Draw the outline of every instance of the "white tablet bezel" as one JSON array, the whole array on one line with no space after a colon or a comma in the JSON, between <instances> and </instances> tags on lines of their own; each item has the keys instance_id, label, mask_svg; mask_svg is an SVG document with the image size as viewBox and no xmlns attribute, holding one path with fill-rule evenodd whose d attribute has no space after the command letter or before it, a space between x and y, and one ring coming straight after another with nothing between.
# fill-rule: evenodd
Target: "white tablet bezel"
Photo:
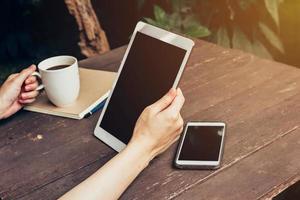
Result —
<instances>
[{"instance_id":1,"label":"white tablet bezel","mask_svg":"<svg viewBox=\"0 0 300 200\"><path fill-rule=\"evenodd\" d=\"M149 36L181 48L186 50L186 53L181 65L179 71L172 87L176 88L184 69L193 46L194 46L194 42L190 39L181 36L142 22L138 22L133 33L119 68L116 80L115 80L111 91L103 109L96 126L94 131L94 135L108 145L118 152L119 152L126 147L126 144L121 141L117 138L99 126L102 120L109 102L122 70L128 54L137 32L140 32Z\"/></svg>"},{"instance_id":2,"label":"white tablet bezel","mask_svg":"<svg viewBox=\"0 0 300 200\"><path fill-rule=\"evenodd\" d=\"M223 152L223 150L224 143L226 124L223 122L188 122L185 128L183 136L180 142L178 150L176 154L175 162L176 166L180 167L185 166L192 168L202 168L200 167L207 168L212 167L212 168L221 166L220 165ZM186 134L188 127L192 127L190 126L220 126L224 127L223 130L221 144L219 152L218 160L216 161L205 161L183 160L179 160L179 157L183 144Z\"/></svg>"}]
</instances>

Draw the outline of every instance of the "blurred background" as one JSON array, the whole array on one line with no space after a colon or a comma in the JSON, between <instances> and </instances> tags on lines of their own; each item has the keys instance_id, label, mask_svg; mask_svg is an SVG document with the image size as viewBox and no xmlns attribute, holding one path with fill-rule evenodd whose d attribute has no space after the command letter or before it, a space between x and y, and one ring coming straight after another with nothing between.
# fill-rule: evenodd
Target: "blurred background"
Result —
<instances>
[{"instance_id":1,"label":"blurred background","mask_svg":"<svg viewBox=\"0 0 300 200\"><path fill-rule=\"evenodd\" d=\"M234 48L255 54L263 58L271 59L292 65L300 68L300 57L298 52L300 48L300 1L290 0L167 0L129 0L123 1L115 0L0 0L0 83L10 74L23 68L33 63L37 64L41 60L51 56L65 54L72 55L80 59L100 54L128 43L131 34L137 22L141 20L174 32L216 43L227 48Z\"/></svg>"}]
</instances>

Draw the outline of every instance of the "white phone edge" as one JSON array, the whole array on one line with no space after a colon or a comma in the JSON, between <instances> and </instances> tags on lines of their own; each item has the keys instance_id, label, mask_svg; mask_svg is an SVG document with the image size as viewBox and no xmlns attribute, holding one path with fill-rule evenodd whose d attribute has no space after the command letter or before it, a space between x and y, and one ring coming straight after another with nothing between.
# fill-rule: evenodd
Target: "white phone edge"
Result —
<instances>
[{"instance_id":1,"label":"white phone edge","mask_svg":"<svg viewBox=\"0 0 300 200\"><path fill-rule=\"evenodd\" d=\"M224 149L224 141L226 130L226 123L224 122L206 121L208 122L188 122L186 125L183 133L178 144L178 146L175 158L174 163L177 168L184 169L216 169L220 167L221 165L221 160L223 155ZM186 134L187 130L189 126L223 126L223 132L222 136L221 145L220 147L218 161L193 161L183 160L179 160L179 157L183 144Z\"/></svg>"}]
</instances>

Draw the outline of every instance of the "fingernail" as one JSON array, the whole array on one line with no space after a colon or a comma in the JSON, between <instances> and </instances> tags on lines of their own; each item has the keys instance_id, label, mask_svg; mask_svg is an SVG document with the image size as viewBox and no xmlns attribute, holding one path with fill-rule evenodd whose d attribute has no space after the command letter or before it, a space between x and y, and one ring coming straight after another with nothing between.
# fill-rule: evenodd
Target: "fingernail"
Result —
<instances>
[{"instance_id":1,"label":"fingernail","mask_svg":"<svg viewBox=\"0 0 300 200\"><path fill-rule=\"evenodd\" d=\"M35 69L36 67L33 63L30 67L30 68Z\"/></svg>"},{"instance_id":2,"label":"fingernail","mask_svg":"<svg viewBox=\"0 0 300 200\"><path fill-rule=\"evenodd\" d=\"M182 90L179 88L177 88L177 93L182 93Z\"/></svg>"},{"instance_id":3,"label":"fingernail","mask_svg":"<svg viewBox=\"0 0 300 200\"><path fill-rule=\"evenodd\" d=\"M171 88L170 91L172 93L176 92L176 89L175 88Z\"/></svg>"}]
</instances>

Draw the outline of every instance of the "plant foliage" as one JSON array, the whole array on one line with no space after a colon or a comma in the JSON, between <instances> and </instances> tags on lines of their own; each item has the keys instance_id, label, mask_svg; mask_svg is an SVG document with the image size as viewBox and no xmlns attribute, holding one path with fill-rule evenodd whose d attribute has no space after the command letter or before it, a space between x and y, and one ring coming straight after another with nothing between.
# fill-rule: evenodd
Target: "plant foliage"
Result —
<instances>
[{"instance_id":1,"label":"plant foliage","mask_svg":"<svg viewBox=\"0 0 300 200\"><path fill-rule=\"evenodd\" d=\"M216 0L165 0L171 8L169 13L157 5L154 6L154 18L144 18L147 22L154 25L171 31L180 32L192 37L203 38L216 43L225 47L241 49L258 55L267 58L273 58L272 53L277 52L284 54L284 48L278 34L280 23L278 11L280 4L284 0L226 0L222 1ZM147 0L139 0L140 6Z\"/></svg>"},{"instance_id":2,"label":"plant foliage","mask_svg":"<svg viewBox=\"0 0 300 200\"><path fill-rule=\"evenodd\" d=\"M156 5L154 7L154 19L150 18L145 18L145 20L149 23L158 27L160 27L170 31L183 33L189 36L200 38L203 37L210 35L210 32L207 27L201 25L197 20L193 14L189 14L187 15L188 10L185 10L185 8L178 10L174 10L174 12L170 14L167 14L165 10L163 10L160 6Z\"/></svg>"}]
</instances>

